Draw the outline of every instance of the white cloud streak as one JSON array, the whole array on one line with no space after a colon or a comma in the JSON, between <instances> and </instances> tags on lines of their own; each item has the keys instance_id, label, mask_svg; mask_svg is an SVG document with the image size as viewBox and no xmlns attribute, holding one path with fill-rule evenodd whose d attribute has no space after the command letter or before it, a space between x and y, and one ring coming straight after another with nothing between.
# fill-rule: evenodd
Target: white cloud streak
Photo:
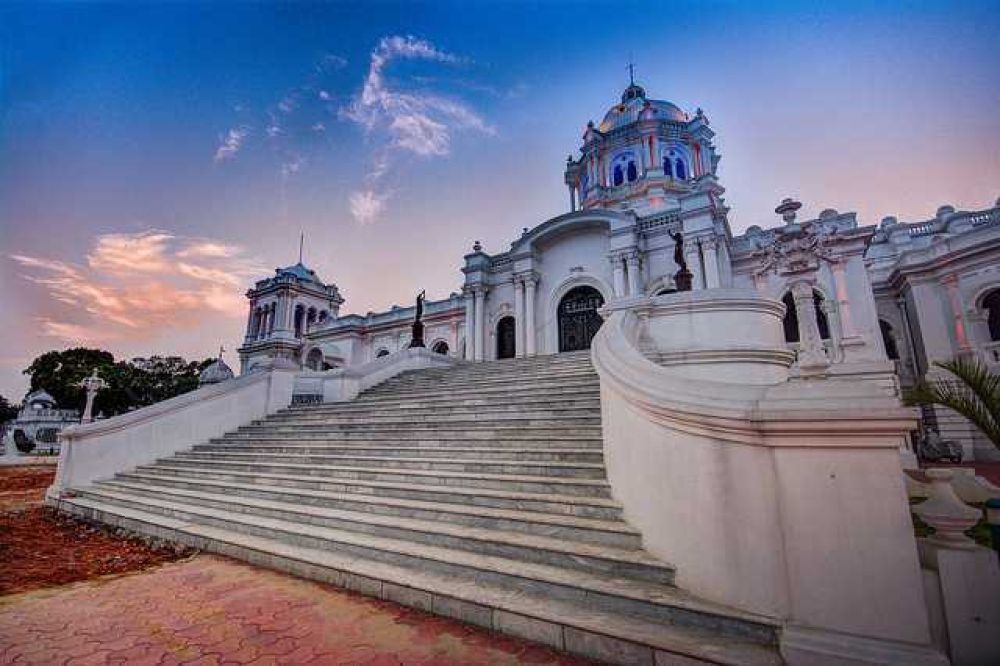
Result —
<instances>
[{"instance_id":1,"label":"white cloud streak","mask_svg":"<svg viewBox=\"0 0 1000 666\"><path fill-rule=\"evenodd\" d=\"M241 248L211 239L183 237L161 231L149 230L144 232L107 234L96 238L84 266L58 260L13 253L8 257L22 267L25 279L45 289L52 301L48 309L56 313L39 319L42 335L70 342L98 342L148 339L173 329L193 328L204 323L206 316L242 317L246 307L241 288L265 270L262 265L246 256Z\"/></svg>"},{"instance_id":2,"label":"white cloud streak","mask_svg":"<svg viewBox=\"0 0 1000 666\"><path fill-rule=\"evenodd\" d=\"M366 188L351 195L349 200L351 212L358 221L364 224L374 221L385 209L389 195L376 189L380 180L388 172L394 153L409 153L423 158L442 157L450 154L453 133L458 130L472 130L492 135L496 131L475 111L461 102L420 90L405 90L400 86L391 86L387 81L386 72L391 62L399 60L414 60L453 65L464 61L459 57L439 49L429 42L410 36L383 37L371 54L368 72L361 91L347 107L341 109L340 116L357 124L371 135L378 135L384 145L376 149L372 160L373 164L366 178Z\"/></svg>"}]
</instances>

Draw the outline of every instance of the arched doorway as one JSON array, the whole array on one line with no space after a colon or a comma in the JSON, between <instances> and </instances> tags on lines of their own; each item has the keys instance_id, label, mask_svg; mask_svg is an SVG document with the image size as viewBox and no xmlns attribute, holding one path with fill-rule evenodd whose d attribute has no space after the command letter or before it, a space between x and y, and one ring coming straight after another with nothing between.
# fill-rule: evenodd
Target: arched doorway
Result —
<instances>
[{"instance_id":1,"label":"arched doorway","mask_svg":"<svg viewBox=\"0 0 1000 666\"><path fill-rule=\"evenodd\" d=\"M497 350L497 359L515 358L516 354L515 318L508 316L499 320L496 328Z\"/></svg>"},{"instance_id":2,"label":"arched doorway","mask_svg":"<svg viewBox=\"0 0 1000 666\"><path fill-rule=\"evenodd\" d=\"M603 295L596 289L589 286L580 286L572 289L563 296L557 308L559 340L559 352L565 352L589 349L592 340L603 321L597 311L604 303Z\"/></svg>"}]
</instances>

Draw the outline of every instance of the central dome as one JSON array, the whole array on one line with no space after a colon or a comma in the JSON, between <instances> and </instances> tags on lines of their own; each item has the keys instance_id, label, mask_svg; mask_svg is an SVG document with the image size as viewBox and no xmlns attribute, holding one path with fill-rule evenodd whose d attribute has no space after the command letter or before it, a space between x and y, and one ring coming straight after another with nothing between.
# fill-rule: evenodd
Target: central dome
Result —
<instances>
[{"instance_id":1,"label":"central dome","mask_svg":"<svg viewBox=\"0 0 1000 666\"><path fill-rule=\"evenodd\" d=\"M646 98L644 88L634 83L628 86L622 95L622 102L614 106L608 111L598 128L601 132L606 133L641 120L666 120L686 123L689 119L686 113L677 106L669 102L661 100L650 100Z\"/></svg>"}]
</instances>

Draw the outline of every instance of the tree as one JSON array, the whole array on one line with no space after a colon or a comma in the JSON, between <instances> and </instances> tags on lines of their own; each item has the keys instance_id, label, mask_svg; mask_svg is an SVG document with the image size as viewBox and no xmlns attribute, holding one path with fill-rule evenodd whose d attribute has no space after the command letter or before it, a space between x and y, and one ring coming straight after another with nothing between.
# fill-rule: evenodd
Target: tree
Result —
<instances>
[{"instance_id":1,"label":"tree","mask_svg":"<svg viewBox=\"0 0 1000 666\"><path fill-rule=\"evenodd\" d=\"M0 396L0 424L15 419L19 411L19 407L10 403L5 397Z\"/></svg>"},{"instance_id":2,"label":"tree","mask_svg":"<svg viewBox=\"0 0 1000 666\"><path fill-rule=\"evenodd\" d=\"M214 359L192 362L176 356L164 357L137 358L130 361L116 361L110 352L95 349L76 348L68 350L48 352L36 358L24 372L31 376L31 390L45 389L54 397L62 408L82 408L85 401L85 392L77 385L96 368L99 374L108 384L107 388L99 392L95 400L94 413L110 416L155 403L198 388L198 373Z\"/></svg>"},{"instance_id":3,"label":"tree","mask_svg":"<svg viewBox=\"0 0 1000 666\"><path fill-rule=\"evenodd\" d=\"M983 362L959 357L945 362L934 362L935 366L942 368L954 376L955 380L943 379L931 381L922 381L904 393L904 401L909 405L937 405L949 408L968 419L996 446L1000 449L1000 376L991 373Z\"/></svg>"}]
</instances>

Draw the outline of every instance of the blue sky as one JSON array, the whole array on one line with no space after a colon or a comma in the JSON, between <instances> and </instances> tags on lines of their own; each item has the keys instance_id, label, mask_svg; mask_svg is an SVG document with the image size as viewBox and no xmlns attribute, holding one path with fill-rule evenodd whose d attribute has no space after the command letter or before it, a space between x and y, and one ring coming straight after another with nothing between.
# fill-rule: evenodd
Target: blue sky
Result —
<instances>
[{"instance_id":1,"label":"blue sky","mask_svg":"<svg viewBox=\"0 0 1000 666\"><path fill-rule=\"evenodd\" d=\"M407 301L421 287L437 298L459 287L461 255L479 238L490 252L502 251L519 230L566 211L562 169L589 119L598 120L621 94L630 57L650 96L705 110L716 132L733 229L774 223L773 205L784 196L799 197L809 213L829 207L857 211L864 224L888 215L924 220L943 202L970 209L988 207L1000 193L1000 2L926 3L550 3L316 4L6 4L0 10L0 301L8 339L0 359L0 393L16 398L26 384L19 372L38 352L83 343L104 347L122 356L157 353L208 356L221 343L235 350L245 317L242 294L253 278L295 260L300 230L306 234L306 262L344 291L347 311L363 312Z\"/></svg>"}]
</instances>

